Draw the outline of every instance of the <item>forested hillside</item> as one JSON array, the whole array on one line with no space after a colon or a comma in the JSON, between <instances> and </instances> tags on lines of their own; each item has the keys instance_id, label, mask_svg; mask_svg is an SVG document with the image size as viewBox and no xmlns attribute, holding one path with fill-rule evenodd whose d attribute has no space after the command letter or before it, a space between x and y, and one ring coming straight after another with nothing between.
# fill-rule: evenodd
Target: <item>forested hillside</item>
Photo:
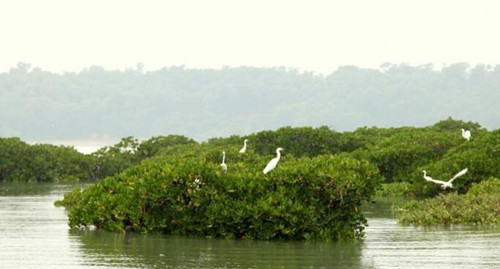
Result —
<instances>
[{"instance_id":1,"label":"forested hillside","mask_svg":"<svg viewBox=\"0 0 500 269\"><path fill-rule=\"evenodd\" d=\"M454 64L437 71L432 66L384 65L378 70L348 66L342 67L327 76L285 68L256 68L250 67L224 68L220 70L190 69L181 66L169 67L154 71L143 71L141 65L125 71L110 71L96 66L85 69L78 73L55 74L21 63L6 73L0 73L0 137L10 137L15 136L27 141L44 141L78 139L118 139L129 135L141 138L167 134L182 134L200 141L213 137L235 134L247 134L263 130L276 129L282 126L329 126L338 131L352 130L362 126L426 126L448 117L474 121L489 129L497 129L500 125L500 66L493 67L484 65L470 66L464 63Z\"/></svg>"}]
</instances>

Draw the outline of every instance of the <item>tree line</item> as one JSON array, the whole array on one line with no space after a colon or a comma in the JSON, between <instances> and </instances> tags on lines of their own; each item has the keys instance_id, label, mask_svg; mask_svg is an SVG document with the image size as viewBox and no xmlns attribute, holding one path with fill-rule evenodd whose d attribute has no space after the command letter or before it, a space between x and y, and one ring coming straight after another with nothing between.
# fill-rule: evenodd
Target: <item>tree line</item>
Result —
<instances>
[{"instance_id":1,"label":"tree line","mask_svg":"<svg viewBox=\"0 0 500 269\"><path fill-rule=\"evenodd\" d=\"M26 141L47 141L77 139L118 139L122 137L133 136L143 139L162 134L183 134L198 141L234 134L247 134L264 130L272 130L284 126L327 126L338 131L351 131L363 126L395 127L400 126L426 126L449 116L479 122L488 129L498 128L500 124L500 104L495 100L500 100L500 66L470 65L466 63L458 63L436 70L432 65L418 66L386 64L377 69L365 69L353 66L344 66L326 76L287 68L265 68L243 67L212 69L190 69L183 66L174 66L147 72L140 68L136 68L120 71L107 70L98 66L89 67L77 73L58 74L45 71L20 62L16 67L5 73L0 73L0 137L19 137Z\"/></svg>"},{"instance_id":2,"label":"tree line","mask_svg":"<svg viewBox=\"0 0 500 269\"><path fill-rule=\"evenodd\" d=\"M253 133L245 136L234 135L226 137L214 137L202 143L181 135L155 136L143 141L131 136L123 138L113 146L104 147L89 155L81 154L71 147L42 144L29 145L18 138L0 138L0 181L44 182L61 181L96 181L119 173L148 159L180 158L195 156L205 156L208 161L218 165L221 161L221 152L225 151L227 155L226 161L230 170L232 161L242 158L238 151L242 147L244 139L249 139L249 152L265 159L273 156L276 148L283 147L284 158L304 158L325 155L340 155L368 161L376 166L385 183L402 182L411 183L413 193L422 196L433 196L440 192L439 186L427 183L421 177L422 168L432 172L438 178L447 178L449 174L468 167L470 172L455 185L458 190L464 193L472 184L500 173L498 154L499 130L488 131L476 122L457 120L449 118L425 127L400 127L396 128L364 127L348 132L338 132L326 126L316 127L285 127ZM459 134L462 128L470 130L474 134L470 142L466 140Z\"/></svg>"}]
</instances>

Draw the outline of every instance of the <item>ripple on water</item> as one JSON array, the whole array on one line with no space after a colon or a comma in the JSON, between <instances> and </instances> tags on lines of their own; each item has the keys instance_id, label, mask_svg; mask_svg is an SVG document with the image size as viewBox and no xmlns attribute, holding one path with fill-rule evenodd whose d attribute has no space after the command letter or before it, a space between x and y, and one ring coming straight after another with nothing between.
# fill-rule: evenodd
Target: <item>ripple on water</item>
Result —
<instances>
[{"instance_id":1,"label":"ripple on water","mask_svg":"<svg viewBox=\"0 0 500 269\"><path fill-rule=\"evenodd\" d=\"M464 226L460 225L448 227L439 226L427 227L401 226L393 219L375 218L369 220L369 226L366 230L366 237L364 241L363 256L364 263L370 264L376 267L393 268L500 268L500 260L498 256L500 238L500 228L488 226L482 227Z\"/></svg>"}]
</instances>

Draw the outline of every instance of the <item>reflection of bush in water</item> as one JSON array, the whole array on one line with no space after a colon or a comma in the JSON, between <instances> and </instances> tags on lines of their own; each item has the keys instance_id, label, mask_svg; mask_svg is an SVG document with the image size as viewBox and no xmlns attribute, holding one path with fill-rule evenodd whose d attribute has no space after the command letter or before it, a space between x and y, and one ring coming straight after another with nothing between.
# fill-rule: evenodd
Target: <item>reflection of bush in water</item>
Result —
<instances>
[{"instance_id":1,"label":"reflection of bush in water","mask_svg":"<svg viewBox=\"0 0 500 269\"><path fill-rule=\"evenodd\" d=\"M43 183L39 183L35 184L31 183L12 183L9 182L5 183L0 183L0 196L28 196L45 195L49 195L54 192L59 194L60 193L65 192L71 189L76 186L83 186L83 184L65 184Z\"/></svg>"},{"instance_id":2,"label":"reflection of bush in water","mask_svg":"<svg viewBox=\"0 0 500 269\"><path fill-rule=\"evenodd\" d=\"M73 230L72 235L78 238L82 243L81 248L90 264L97 265L132 267L185 268L320 268L327 268L334 265L340 268L360 268L361 242L328 243L295 241L261 241L217 239L208 239L200 237L184 236L146 235L131 233L116 233L101 231L83 231Z\"/></svg>"}]
</instances>

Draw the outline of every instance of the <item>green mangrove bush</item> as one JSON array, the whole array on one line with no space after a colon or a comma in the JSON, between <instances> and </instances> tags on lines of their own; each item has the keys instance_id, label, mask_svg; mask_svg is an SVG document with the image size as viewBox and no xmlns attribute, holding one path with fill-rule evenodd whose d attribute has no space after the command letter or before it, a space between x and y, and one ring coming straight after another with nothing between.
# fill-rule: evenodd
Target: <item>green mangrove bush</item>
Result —
<instances>
[{"instance_id":1,"label":"green mangrove bush","mask_svg":"<svg viewBox=\"0 0 500 269\"><path fill-rule=\"evenodd\" d=\"M426 170L428 174L434 178L446 181L451 178L454 174L467 167L469 171L463 176L453 181L454 189L461 193L466 193L473 183L479 183L481 180L500 175L500 130L495 130L490 132L482 132L473 136L470 141L462 140L459 145L451 149L437 161L428 163L420 167L414 171L411 176L415 193L420 196L427 197L434 196L443 191L439 185L427 182L422 178L422 170ZM446 190L449 192L454 190Z\"/></svg>"},{"instance_id":2,"label":"green mangrove bush","mask_svg":"<svg viewBox=\"0 0 500 269\"><path fill-rule=\"evenodd\" d=\"M16 138L0 138L0 182L64 182L87 181L95 181L120 172L168 149L185 145L198 145L192 139L176 135L158 136L142 142L132 137L126 137L113 146L102 148L90 155L83 154L71 147L46 144L37 144L31 145Z\"/></svg>"},{"instance_id":3,"label":"green mangrove bush","mask_svg":"<svg viewBox=\"0 0 500 269\"><path fill-rule=\"evenodd\" d=\"M176 135L169 135L167 136L156 136L141 142L138 139L131 136L122 138L119 142L112 146L102 148L93 153L92 154L94 166L94 171L98 180L118 173L128 168L138 164L143 160L154 156L158 154L162 151L180 146L197 144L195 141L184 136Z\"/></svg>"},{"instance_id":4,"label":"green mangrove bush","mask_svg":"<svg viewBox=\"0 0 500 269\"><path fill-rule=\"evenodd\" d=\"M92 159L85 155L80 153L71 147L57 146L46 144L40 144L30 145L22 141L18 138L0 138L0 182L70 182L90 180L95 178Z\"/></svg>"},{"instance_id":5,"label":"green mangrove bush","mask_svg":"<svg viewBox=\"0 0 500 269\"><path fill-rule=\"evenodd\" d=\"M408 182L412 180L410 176L415 169L421 166L437 160L448 152L447 151L463 142L459 132L434 131L423 128L403 127L393 129L389 136L385 137L377 135L373 137L379 137L379 141L373 141L373 143L367 143L362 147L352 152L351 156L362 159L365 159L377 165L380 172L384 177L386 183L395 182ZM386 129L383 133L387 133Z\"/></svg>"},{"instance_id":6,"label":"green mangrove bush","mask_svg":"<svg viewBox=\"0 0 500 269\"><path fill-rule=\"evenodd\" d=\"M78 189L66 194L57 204L67 206L70 227L82 227L91 226L112 231L158 232L170 234L253 239L316 240L346 240L362 237L366 220L360 210L361 203L371 199L376 187L382 180L375 166L365 161L352 158L328 155L297 159L292 156L284 156L277 168L267 175L263 175L262 170L269 159L256 156L253 162L228 162L228 173L222 172L218 163L207 157L220 149L215 149L206 155L194 154L190 157L153 158L112 177L107 178L82 190Z\"/></svg>"},{"instance_id":7,"label":"green mangrove bush","mask_svg":"<svg viewBox=\"0 0 500 269\"><path fill-rule=\"evenodd\" d=\"M414 200L407 203L401 208L395 211L400 223L407 224L421 225L442 224L500 224L500 179L496 178L491 178L478 183L474 183L467 194L461 196L455 192L451 193L443 194L433 198L429 198L421 201Z\"/></svg>"},{"instance_id":8,"label":"green mangrove bush","mask_svg":"<svg viewBox=\"0 0 500 269\"><path fill-rule=\"evenodd\" d=\"M376 190L376 194L375 195L379 197L413 197L414 195L413 189L411 184L408 182L394 182L390 183L384 183L379 186Z\"/></svg>"},{"instance_id":9,"label":"green mangrove bush","mask_svg":"<svg viewBox=\"0 0 500 269\"><path fill-rule=\"evenodd\" d=\"M286 149L287 153L297 157L309 157L326 154L335 154L343 151L346 143L343 138L342 134L324 126L316 128L308 127L294 127L286 126L273 131L267 130L252 134L243 137L237 136L233 136L226 138L217 138L209 139L207 143L211 145L222 147L234 147L240 149L243 145L243 141L245 138L249 139L249 144L248 149L260 155L265 155L276 150L278 146Z\"/></svg>"}]
</instances>

